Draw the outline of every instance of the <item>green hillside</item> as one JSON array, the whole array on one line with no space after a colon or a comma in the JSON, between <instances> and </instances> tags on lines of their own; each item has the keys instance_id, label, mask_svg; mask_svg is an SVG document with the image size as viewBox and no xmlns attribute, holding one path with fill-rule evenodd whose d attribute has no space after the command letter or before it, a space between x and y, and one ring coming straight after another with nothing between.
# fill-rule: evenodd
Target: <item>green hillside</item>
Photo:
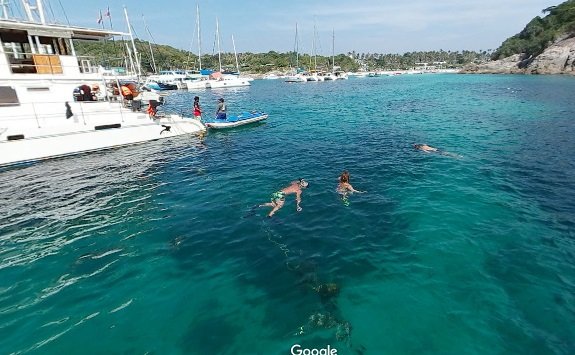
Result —
<instances>
[{"instance_id":1,"label":"green hillside","mask_svg":"<svg viewBox=\"0 0 575 355\"><path fill-rule=\"evenodd\" d=\"M356 71L361 67L368 70L403 70L413 68L424 63L431 65L435 62L443 68L455 68L473 62L483 62L489 59L492 50L468 51L432 51L409 52L402 54L365 53L351 52L335 55L335 64L345 71ZM158 45L136 39L135 46L141 58L142 70L147 73L156 72L167 69L193 69L198 67L198 58L196 54L164 45ZM131 43L124 41L90 42L75 41L75 47L78 55L91 58L92 62L108 67L126 67L125 58L128 58L127 48L132 48ZM274 70L281 71L286 71L296 66L296 52L281 53L273 51L265 53L238 53L241 71L253 73L266 73ZM306 70L314 69L317 65L318 70L331 70L333 58L325 56L318 56L314 58L308 54L299 54L299 67ZM202 68L219 69L218 58L217 54L208 55L204 54L202 58ZM222 53L222 66L226 69L235 70L235 57L233 53Z\"/></svg>"},{"instance_id":2,"label":"green hillside","mask_svg":"<svg viewBox=\"0 0 575 355\"><path fill-rule=\"evenodd\" d=\"M560 37L566 35L575 35L575 0L569 0L561 4L544 9L542 13L547 15L542 18L538 16L531 20L521 32L505 40L499 48L492 55L493 60L501 59L516 54L524 53L526 58L539 55L554 41Z\"/></svg>"}]
</instances>

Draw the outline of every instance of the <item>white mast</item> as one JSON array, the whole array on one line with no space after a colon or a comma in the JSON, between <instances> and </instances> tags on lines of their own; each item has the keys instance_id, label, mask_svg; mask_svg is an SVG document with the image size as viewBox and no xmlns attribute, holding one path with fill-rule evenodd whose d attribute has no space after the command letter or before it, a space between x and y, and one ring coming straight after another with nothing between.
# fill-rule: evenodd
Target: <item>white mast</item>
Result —
<instances>
[{"instance_id":1,"label":"white mast","mask_svg":"<svg viewBox=\"0 0 575 355\"><path fill-rule=\"evenodd\" d=\"M24 9L30 22L37 22L34 18L33 11L34 13L35 11L39 18L41 24L46 24L43 6L42 0L36 0L36 4L34 5L30 4L30 0L22 0Z\"/></svg>"},{"instance_id":2,"label":"white mast","mask_svg":"<svg viewBox=\"0 0 575 355\"><path fill-rule=\"evenodd\" d=\"M335 72L335 60L334 51L335 37L335 33L333 29L332 36L332 72Z\"/></svg>"},{"instance_id":3,"label":"white mast","mask_svg":"<svg viewBox=\"0 0 575 355\"><path fill-rule=\"evenodd\" d=\"M197 4L197 20L196 18L197 25L198 45L198 52L199 68L198 68L201 72L202 67L201 60L201 42L200 25L200 21L199 4Z\"/></svg>"},{"instance_id":4,"label":"white mast","mask_svg":"<svg viewBox=\"0 0 575 355\"><path fill-rule=\"evenodd\" d=\"M314 70L317 71L317 54L316 39L317 35L316 26L314 22L314 34L313 43L314 61Z\"/></svg>"},{"instance_id":5,"label":"white mast","mask_svg":"<svg viewBox=\"0 0 575 355\"><path fill-rule=\"evenodd\" d=\"M132 56L132 52L130 49L129 45L126 42L125 44L128 55L129 61L129 69L131 72L135 72L135 66L134 61Z\"/></svg>"},{"instance_id":6,"label":"white mast","mask_svg":"<svg viewBox=\"0 0 575 355\"><path fill-rule=\"evenodd\" d=\"M9 17L9 13L8 2L9 4L8 0L0 0L0 5L2 9L2 18L4 19L8 19Z\"/></svg>"},{"instance_id":7,"label":"white mast","mask_svg":"<svg viewBox=\"0 0 575 355\"><path fill-rule=\"evenodd\" d=\"M220 73L222 72L221 57L220 41L219 30L219 22L217 17L216 20L216 31L217 43L218 53L219 65L219 69Z\"/></svg>"},{"instance_id":8,"label":"white mast","mask_svg":"<svg viewBox=\"0 0 575 355\"><path fill-rule=\"evenodd\" d=\"M232 42L234 51L236 66L236 70L239 76L240 72L238 58L235 45L234 37L232 34L231 39L232 37Z\"/></svg>"},{"instance_id":9,"label":"white mast","mask_svg":"<svg viewBox=\"0 0 575 355\"><path fill-rule=\"evenodd\" d=\"M134 41L132 33L132 29L128 16L127 9L124 5L124 11L128 27L128 33L132 44L132 48L134 53L134 58L137 69L138 77L142 76L141 75L141 66L138 58L138 54Z\"/></svg>"},{"instance_id":10,"label":"white mast","mask_svg":"<svg viewBox=\"0 0 575 355\"><path fill-rule=\"evenodd\" d=\"M298 34L298 30L297 21L296 23L296 30L295 39L295 43L296 59L296 74L298 73L299 69L299 53Z\"/></svg>"}]
</instances>

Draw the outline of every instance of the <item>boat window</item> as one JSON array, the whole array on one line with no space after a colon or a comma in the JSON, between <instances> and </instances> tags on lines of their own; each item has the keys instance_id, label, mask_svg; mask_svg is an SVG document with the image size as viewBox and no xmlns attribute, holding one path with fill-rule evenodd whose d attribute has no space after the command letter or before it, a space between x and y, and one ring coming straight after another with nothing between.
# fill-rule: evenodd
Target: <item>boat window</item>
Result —
<instances>
[{"instance_id":1,"label":"boat window","mask_svg":"<svg viewBox=\"0 0 575 355\"><path fill-rule=\"evenodd\" d=\"M24 59L31 58L31 49L26 32L22 31L16 31L12 32L0 32L0 39L4 46L4 51L7 55L9 59Z\"/></svg>"},{"instance_id":2,"label":"boat window","mask_svg":"<svg viewBox=\"0 0 575 355\"><path fill-rule=\"evenodd\" d=\"M0 107L7 106L18 106L20 103L15 89L11 87L7 86L0 86Z\"/></svg>"},{"instance_id":3,"label":"boat window","mask_svg":"<svg viewBox=\"0 0 575 355\"><path fill-rule=\"evenodd\" d=\"M0 29L0 39L3 44L3 48L10 65L11 73L30 74L62 74L62 68L58 55L69 55L70 49L65 38L59 38L42 35L38 31L29 33L17 30L9 31Z\"/></svg>"},{"instance_id":4,"label":"boat window","mask_svg":"<svg viewBox=\"0 0 575 355\"><path fill-rule=\"evenodd\" d=\"M38 50L40 54L56 54L54 43L54 39L49 37L38 36L40 44Z\"/></svg>"}]
</instances>

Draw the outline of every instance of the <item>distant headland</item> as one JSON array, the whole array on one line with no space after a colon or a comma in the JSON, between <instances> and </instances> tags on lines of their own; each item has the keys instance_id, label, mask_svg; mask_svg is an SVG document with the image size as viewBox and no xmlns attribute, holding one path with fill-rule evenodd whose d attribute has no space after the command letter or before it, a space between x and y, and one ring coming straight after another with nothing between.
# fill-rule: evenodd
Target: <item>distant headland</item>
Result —
<instances>
[{"instance_id":1,"label":"distant headland","mask_svg":"<svg viewBox=\"0 0 575 355\"><path fill-rule=\"evenodd\" d=\"M569 0L557 6L552 6L541 11L548 15L542 18L538 16L531 20L521 32L507 39L492 55L493 60L482 63L473 63L465 66L460 73L492 73L515 74L558 74L575 75L575 0Z\"/></svg>"}]
</instances>

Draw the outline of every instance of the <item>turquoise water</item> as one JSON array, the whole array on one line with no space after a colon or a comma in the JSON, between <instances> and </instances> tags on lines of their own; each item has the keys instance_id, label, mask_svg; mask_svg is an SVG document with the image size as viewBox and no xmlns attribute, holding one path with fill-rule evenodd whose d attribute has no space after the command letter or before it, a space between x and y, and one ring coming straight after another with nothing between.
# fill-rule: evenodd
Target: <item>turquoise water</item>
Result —
<instances>
[{"instance_id":1,"label":"turquoise water","mask_svg":"<svg viewBox=\"0 0 575 355\"><path fill-rule=\"evenodd\" d=\"M321 83L290 84L279 81L256 81L251 88L199 94L205 112L215 109L217 97L224 95L231 113L257 109L269 112L268 122L225 132L210 132L202 141L197 137L180 137L110 151L45 162L0 172L0 353L187 354L289 354L291 345L320 349L329 345L341 354L492 354L496 353L571 354L575 352L575 78L517 76L407 75ZM302 195L303 212L296 212L293 195L272 219L264 217L270 209L251 207L269 201L269 195L300 176L311 182ZM335 192L338 174L347 168L355 188L368 193L352 195L346 207ZM166 109L179 110L191 107L193 94L177 93L170 95ZM413 151L411 143L427 143L453 153L454 157ZM337 284L339 294L321 296L316 290L323 284Z\"/></svg>"}]
</instances>

